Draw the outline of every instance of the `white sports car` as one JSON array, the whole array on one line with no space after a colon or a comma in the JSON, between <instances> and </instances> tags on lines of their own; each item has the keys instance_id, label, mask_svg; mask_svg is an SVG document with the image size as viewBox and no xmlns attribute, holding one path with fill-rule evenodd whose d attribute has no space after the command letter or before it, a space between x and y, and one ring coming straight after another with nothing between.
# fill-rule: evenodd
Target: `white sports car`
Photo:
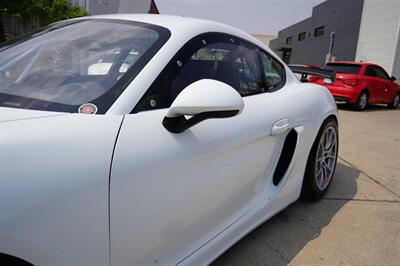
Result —
<instances>
[{"instance_id":1,"label":"white sports car","mask_svg":"<svg viewBox=\"0 0 400 266\"><path fill-rule=\"evenodd\" d=\"M320 199L328 188L334 174L338 150L337 106L328 90L318 85L300 82L289 68L261 42L241 31L219 23L182 17L154 15L107 15L63 21L0 47L0 264L11 263L42 265L166 265L208 264L251 230L298 199L300 195L313 199Z\"/></svg>"}]
</instances>

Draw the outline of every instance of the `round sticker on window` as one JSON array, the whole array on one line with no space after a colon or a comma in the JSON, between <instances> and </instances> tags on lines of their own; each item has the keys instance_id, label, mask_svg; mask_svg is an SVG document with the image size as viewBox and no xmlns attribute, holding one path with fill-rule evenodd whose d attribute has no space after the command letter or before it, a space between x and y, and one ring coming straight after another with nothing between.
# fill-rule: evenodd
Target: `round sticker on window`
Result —
<instances>
[{"instance_id":1,"label":"round sticker on window","mask_svg":"<svg viewBox=\"0 0 400 266\"><path fill-rule=\"evenodd\" d=\"M152 108L156 107L157 103L158 102L154 99L150 99L150 103L149 101L151 107L154 107Z\"/></svg>"},{"instance_id":2,"label":"round sticker on window","mask_svg":"<svg viewBox=\"0 0 400 266\"><path fill-rule=\"evenodd\" d=\"M79 107L78 112L84 114L96 114L98 109L97 110L97 106L91 103L87 103L83 104Z\"/></svg>"}]
</instances>

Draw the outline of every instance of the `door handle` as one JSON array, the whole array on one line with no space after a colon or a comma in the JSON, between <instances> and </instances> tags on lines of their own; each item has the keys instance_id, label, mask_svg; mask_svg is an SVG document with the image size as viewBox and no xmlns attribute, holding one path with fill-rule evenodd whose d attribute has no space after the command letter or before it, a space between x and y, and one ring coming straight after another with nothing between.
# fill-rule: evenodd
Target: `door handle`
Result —
<instances>
[{"instance_id":1,"label":"door handle","mask_svg":"<svg viewBox=\"0 0 400 266\"><path fill-rule=\"evenodd\" d=\"M271 136L274 136L282 134L286 132L293 127L291 121L290 123L289 119L284 119L280 120L273 125L271 131Z\"/></svg>"}]
</instances>

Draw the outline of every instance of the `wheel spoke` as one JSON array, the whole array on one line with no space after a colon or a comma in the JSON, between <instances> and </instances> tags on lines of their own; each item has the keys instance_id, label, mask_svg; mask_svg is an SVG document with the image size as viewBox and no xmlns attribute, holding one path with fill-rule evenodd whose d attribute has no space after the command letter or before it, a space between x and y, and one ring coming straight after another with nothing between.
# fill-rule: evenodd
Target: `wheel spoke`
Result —
<instances>
[{"instance_id":1,"label":"wheel spoke","mask_svg":"<svg viewBox=\"0 0 400 266\"><path fill-rule=\"evenodd\" d=\"M322 165L318 173L317 174L317 184L320 188L323 184L324 176L323 168Z\"/></svg>"},{"instance_id":2,"label":"wheel spoke","mask_svg":"<svg viewBox=\"0 0 400 266\"><path fill-rule=\"evenodd\" d=\"M335 149L336 145L336 133L335 135L334 131L331 131L330 145L329 146L327 149L328 154L329 153L333 153L331 152L335 153L334 147Z\"/></svg>"},{"instance_id":3,"label":"wheel spoke","mask_svg":"<svg viewBox=\"0 0 400 266\"><path fill-rule=\"evenodd\" d=\"M333 132L329 131L326 132L327 137L326 138L327 140L324 147L326 152L327 151L328 151L333 144L334 140L333 139Z\"/></svg>"},{"instance_id":4,"label":"wheel spoke","mask_svg":"<svg viewBox=\"0 0 400 266\"><path fill-rule=\"evenodd\" d=\"M332 153L334 150L333 149L335 146L336 145L334 140L333 140L330 145L326 151L329 153Z\"/></svg>"},{"instance_id":5,"label":"wheel spoke","mask_svg":"<svg viewBox=\"0 0 400 266\"><path fill-rule=\"evenodd\" d=\"M326 158L331 159L335 159L335 155L330 154L329 153L327 157L326 155Z\"/></svg>"},{"instance_id":6,"label":"wheel spoke","mask_svg":"<svg viewBox=\"0 0 400 266\"><path fill-rule=\"evenodd\" d=\"M323 185L324 187L327 182L328 182L329 178L329 174L327 170L327 166L326 165L323 167L324 177Z\"/></svg>"},{"instance_id":7,"label":"wheel spoke","mask_svg":"<svg viewBox=\"0 0 400 266\"><path fill-rule=\"evenodd\" d=\"M325 165L327 170L329 170L329 174L331 174L332 170L332 167L328 164Z\"/></svg>"},{"instance_id":8,"label":"wheel spoke","mask_svg":"<svg viewBox=\"0 0 400 266\"><path fill-rule=\"evenodd\" d=\"M323 152L324 154L324 152L322 148L320 146L317 151L317 163L323 160L324 156Z\"/></svg>"},{"instance_id":9,"label":"wheel spoke","mask_svg":"<svg viewBox=\"0 0 400 266\"><path fill-rule=\"evenodd\" d=\"M319 149L321 149L323 153L323 151L325 146L325 139L326 137L324 133L321 137L321 144L323 145L320 145Z\"/></svg>"},{"instance_id":10,"label":"wheel spoke","mask_svg":"<svg viewBox=\"0 0 400 266\"><path fill-rule=\"evenodd\" d=\"M317 172L317 176L321 176L320 175L322 172L322 168L321 166Z\"/></svg>"}]
</instances>

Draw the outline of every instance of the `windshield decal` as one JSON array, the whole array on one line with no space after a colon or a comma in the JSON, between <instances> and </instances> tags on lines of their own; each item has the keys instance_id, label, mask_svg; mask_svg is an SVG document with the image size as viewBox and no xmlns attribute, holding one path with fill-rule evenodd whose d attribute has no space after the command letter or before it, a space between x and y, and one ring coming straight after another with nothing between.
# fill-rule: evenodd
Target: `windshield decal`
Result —
<instances>
[{"instance_id":1,"label":"windshield decal","mask_svg":"<svg viewBox=\"0 0 400 266\"><path fill-rule=\"evenodd\" d=\"M86 114L96 114L98 109L97 106L91 103L86 103L82 105L81 105L78 110L79 113Z\"/></svg>"}]
</instances>

